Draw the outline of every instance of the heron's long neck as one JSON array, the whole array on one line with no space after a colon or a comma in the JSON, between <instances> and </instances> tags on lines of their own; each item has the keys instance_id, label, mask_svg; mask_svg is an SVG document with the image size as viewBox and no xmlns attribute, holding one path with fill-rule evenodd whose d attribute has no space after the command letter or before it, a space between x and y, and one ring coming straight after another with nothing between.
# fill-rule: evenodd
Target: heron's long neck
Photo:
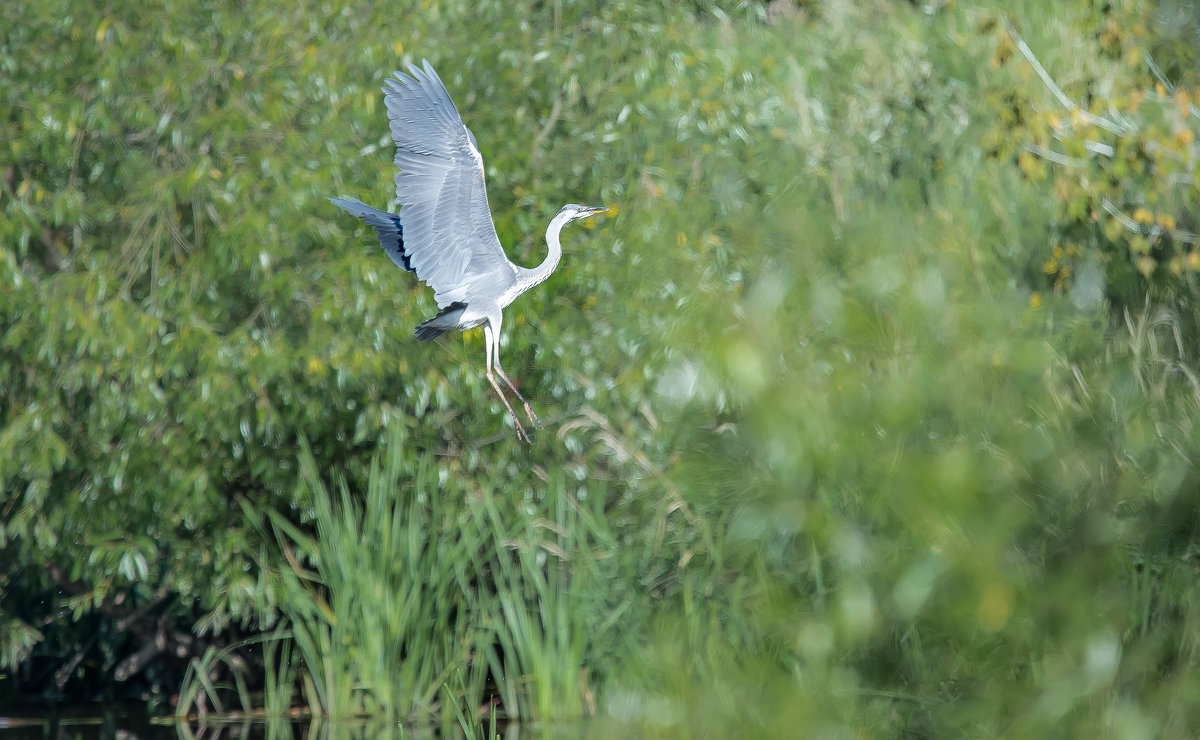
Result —
<instances>
[{"instance_id":1,"label":"heron's long neck","mask_svg":"<svg viewBox=\"0 0 1200 740\"><path fill-rule=\"evenodd\" d=\"M548 248L548 255L540 265L529 270L527 274L530 288L543 282L551 275L558 265L562 256L562 249L560 239L561 230L568 220L556 216L549 225L546 232L546 240Z\"/></svg>"}]
</instances>

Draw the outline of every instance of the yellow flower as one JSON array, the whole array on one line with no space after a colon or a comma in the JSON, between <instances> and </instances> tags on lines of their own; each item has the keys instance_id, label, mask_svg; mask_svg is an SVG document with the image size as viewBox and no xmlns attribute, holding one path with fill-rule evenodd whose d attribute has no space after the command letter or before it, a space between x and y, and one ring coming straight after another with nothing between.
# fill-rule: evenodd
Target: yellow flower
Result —
<instances>
[{"instance_id":1,"label":"yellow flower","mask_svg":"<svg viewBox=\"0 0 1200 740\"><path fill-rule=\"evenodd\" d=\"M1003 627L1011 615L1013 599L1011 589L1005 584L996 582L986 585L977 609L977 618L980 625L984 630L991 632L997 631Z\"/></svg>"},{"instance_id":2,"label":"yellow flower","mask_svg":"<svg viewBox=\"0 0 1200 740\"><path fill-rule=\"evenodd\" d=\"M1190 101L1190 97L1186 91L1182 90L1177 90L1174 96L1174 100L1179 108L1181 116L1187 116L1189 112Z\"/></svg>"}]
</instances>

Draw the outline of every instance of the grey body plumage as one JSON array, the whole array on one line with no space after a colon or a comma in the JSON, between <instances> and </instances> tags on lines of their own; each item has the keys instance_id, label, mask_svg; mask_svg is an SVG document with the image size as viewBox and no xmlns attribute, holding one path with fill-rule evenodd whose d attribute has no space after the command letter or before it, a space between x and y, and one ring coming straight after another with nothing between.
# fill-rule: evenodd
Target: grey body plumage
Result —
<instances>
[{"instance_id":1,"label":"grey body plumage","mask_svg":"<svg viewBox=\"0 0 1200 740\"><path fill-rule=\"evenodd\" d=\"M433 289L440 313L416 327L416 338L427 342L447 331L484 327L487 357L486 376L512 416L519 438L530 439L493 374L493 370L522 401L531 422L538 425L536 414L501 368L498 351L503 310L519 295L550 277L561 257L560 231L570 221L603 212L608 209L567 204L552 219L545 234L549 253L545 261L533 269L512 264L503 251L490 214L481 155L472 132L465 126L448 92L428 61L420 68L409 64L408 73L398 72L383 87L392 136L396 144L396 204L401 206L399 214L379 210L352 198L330 198L331 202L367 222L375 231L384 250L398 267L414 273Z\"/></svg>"}]
</instances>

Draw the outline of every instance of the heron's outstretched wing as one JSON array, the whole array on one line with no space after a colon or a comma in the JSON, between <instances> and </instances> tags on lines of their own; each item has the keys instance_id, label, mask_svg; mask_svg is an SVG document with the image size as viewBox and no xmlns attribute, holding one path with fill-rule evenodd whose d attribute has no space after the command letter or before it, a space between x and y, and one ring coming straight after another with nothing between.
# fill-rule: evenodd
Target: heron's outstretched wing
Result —
<instances>
[{"instance_id":1,"label":"heron's outstretched wing","mask_svg":"<svg viewBox=\"0 0 1200 740\"><path fill-rule=\"evenodd\" d=\"M403 227L398 215L376 209L356 199L348 197L344 198L330 198L331 202L352 214L365 220L376 231L381 245L396 265L408 271L414 271L410 255L406 250Z\"/></svg>"},{"instance_id":2,"label":"heron's outstretched wing","mask_svg":"<svg viewBox=\"0 0 1200 740\"><path fill-rule=\"evenodd\" d=\"M399 170L395 178L405 252L412 270L435 290L435 299L441 308L457 301L468 302L484 290L497 296L515 282L517 272L502 250L491 216L485 186L483 161L472 133L467 129L445 87L427 60L422 69L409 64L408 73L396 72L383 88L392 133L397 149L394 161Z\"/></svg>"}]
</instances>

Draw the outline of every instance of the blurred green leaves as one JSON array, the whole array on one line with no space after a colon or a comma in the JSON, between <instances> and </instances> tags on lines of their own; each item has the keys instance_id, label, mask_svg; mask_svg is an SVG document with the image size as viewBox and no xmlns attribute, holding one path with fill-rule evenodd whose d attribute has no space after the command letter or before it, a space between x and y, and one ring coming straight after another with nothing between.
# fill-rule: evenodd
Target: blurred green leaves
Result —
<instances>
[{"instance_id":1,"label":"blurred green leaves","mask_svg":"<svg viewBox=\"0 0 1200 740\"><path fill-rule=\"evenodd\" d=\"M1051 243L1032 255L1045 283L1057 291L1075 284L1077 270L1089 270L1092 284L1104 264L1105 294L1122 306L1138 306L1148 291L1157 301L1188 300L1194 295L1200 258L1196 253L1195 200L1200 162L1200 146L1195 139L1200 123L1193 78L1186 72L1188 53L1174 46L1172 39L1194 33L1197 21L1173 3L1129 2L1114 4L1081 20L1078 31L1066 45L1043 36L1044 29L1020 24L995 26L997 51L991 62L1005 79L1001 89L1011 90L1009 78L1025 80L1029 89L993 98L999 125L986 135L997 153L1015 154L1023 174L1034 182L1052 182L1057 211ZM1167 72L1155 58L1161 49Z\"/></svg>"},{"instance_id":2,"label":"blurred green leaves","mask_svg":"<svg viewBox=\"0 0 1200 740\"><path fill-rule=\"evenodd\" d=\"M498 696L509 717L598 712L664 734L783 734L1062 735L1173 733L1195 725L1195 427L1199 400L1189 301L1105 312L1114 263L1065 233L1075 224L1108 239L1088 193L1063 186L1047 163L1016 154L1046 120L1021 99L1038 80L1013 72L1012 49L995 44L1004 18L985 8L829 1L800 12L757 12L755 6L509 3L277 8L266 14L176 0L149 12L140 4L5 6L0 99L0 320L1 658L9 665L74 661L88 625L117 623L139 608L197 637L196 648L285 621L308 669L251 664L272 676L310 676L303 699L326 710L424 717L439 703L467 712ZM391 150L377 88L390 69L425 56L435 63L484 151L497 229L516 262L540 260L544 222L564 201L613 204L613 217L569 231L560 273L509 309L504 361L549 425L532 447L517 446L481 371L478 334L421 347L408 338L433 301L323 199L344 192L380 206L390 201ZM1145 84L1085 30L1112 25L1104 10L1073 2L1061 14L1028 2L1006 10L1041 39L1084 38L1047 61L1076 85L1099 64L1102 94ZM143 641L114 629L68 678L95 685ZM1147 177L1143 150L1111 162L1121 182ZM178 671L145 676L149 692L172 693ZM1066 155L1088 157L1086 142L1062 141ZM1067 265L1075 288L1046 286ZM1160 247L1129 243L1138 257Z\"/></svg>"}]
</instances>

